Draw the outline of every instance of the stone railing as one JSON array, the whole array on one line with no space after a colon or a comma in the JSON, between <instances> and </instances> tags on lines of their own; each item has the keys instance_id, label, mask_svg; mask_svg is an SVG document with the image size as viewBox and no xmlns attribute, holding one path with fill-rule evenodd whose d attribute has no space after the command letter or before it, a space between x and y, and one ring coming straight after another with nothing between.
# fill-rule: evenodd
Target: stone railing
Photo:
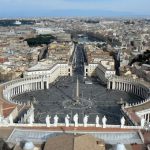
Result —
<instances>
[{"instance_id":1,"label":"stone railing","mask_svg":"<svg viewBox=\"0 0 150 150\"><path fill-rule=\"evenodd\" d=\"M50 128L57 127L55 128L60 127L66 127L66 128L69 127L67 128L71 127L75 127L75 124L72 123L67 126L66 125L65 123L58 123L56 127L54 124L50 124L50 126L47 126L47 124L37 123L29 124L25 123L27 124L23 123L25 124L21 123L11 123L13 124L7 123L5 123L1 124L0 122L0 127L46 127ZM120 129L133 129L137 130L144 129L140 126L125 126L122 128L121 127L120 125L106 125L105 128L111 128ZM99 127L96 126L96 124L87 124L87 126L85 127L84 124L78 124L78 127L75 128L82 127L83 127L86 129L86 127L90 127L94 127L98 129L99 128L104 128L103 125L99 125Z\"/></svg>"}]
</instances>

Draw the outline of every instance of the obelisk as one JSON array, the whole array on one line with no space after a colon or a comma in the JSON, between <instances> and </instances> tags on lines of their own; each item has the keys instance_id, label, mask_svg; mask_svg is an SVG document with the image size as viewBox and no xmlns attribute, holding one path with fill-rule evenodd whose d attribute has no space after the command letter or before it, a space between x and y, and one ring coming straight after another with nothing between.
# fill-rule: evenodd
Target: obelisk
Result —
<instances>
[{"instance_id":1,"label":"obelisk","mask_svg":"<svg viewBox=\"0 0 150 150\"><path fill-rule=\"evenodd\" d=\"M76 91L76 103L79 103L79 81L77 77Z\"/></svg>"}]
</instances>

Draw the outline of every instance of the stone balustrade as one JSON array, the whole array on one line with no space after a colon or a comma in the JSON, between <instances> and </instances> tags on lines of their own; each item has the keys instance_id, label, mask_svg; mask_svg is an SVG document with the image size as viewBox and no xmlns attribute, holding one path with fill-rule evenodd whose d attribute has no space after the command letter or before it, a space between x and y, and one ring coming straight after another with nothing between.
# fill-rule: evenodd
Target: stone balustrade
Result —
<instances>
[{"instance_id":1,"label":"stone balustrade","mask_svg":"<svg viewBox=\"0 0 150 150\"><path fill-rule=\"evenodd\" d=\"M3 124L5 123L1 124L0 122L0 127L32 127L30 126L35 127L48 127L45 123L41 124L42 123L32 123L34 124L26 123L12 123L14 124L7 123ZM110 128L125 129L138 129L136 130L140 129L144 129L140 126L124 126L124 128L120 128L122 127L119 125L106 125L105 129L106 128ZM78 127L86 127L84 128L90 127L103 128L103 125L99 125L99 127L95 127L97 126L94 124L87 124L87 127L84 126L84 124L78 124ZM54 124L50 124L49 128L60 127L66 127L65 123L58 123L56 127ZM69 127L75 127L75 126L72 122L71 124L70 122Z\"/></svg>"}]
</instances>

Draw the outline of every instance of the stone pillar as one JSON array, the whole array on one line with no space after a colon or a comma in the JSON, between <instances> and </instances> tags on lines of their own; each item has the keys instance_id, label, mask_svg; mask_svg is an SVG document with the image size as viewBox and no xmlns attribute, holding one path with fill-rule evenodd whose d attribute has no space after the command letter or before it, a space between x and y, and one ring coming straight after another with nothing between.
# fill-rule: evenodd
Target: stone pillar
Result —
<instances>
[{"instance_id":1,"label":"stone pillar","mask_svg":"<svg viewBox=\"0 0 150 150\"><path fill-rule=\"evenodd\" d=\"M37 82L37 90L39 90L39 82Z\"/></svg>"},{"instance_id":2,"label":"stone pillar","mask_svg":"<svg viewBox=\"0 0 150 150\"><path fill-rule=\"evenodd\" d=\"M22 88L23 94L25 90L25 85L23 83Z\"/></svg>"},{"instance_id":3,"label":"stone pillar","mask_svg":"<svg viewBox=\"0 0 150 150\"><path fill-rule=\"evenodd\" d=\"M34 82L34 90L36 90L36 82Z\"/></svg>"},{"instance_id":4,"label":"stone pillar","mask_svg":"<svg viewBox=\"0 0 150 150\"><path fill-rule=\"evenodd\" d=\"M119 83L119 90L121 90L121 83L119 81L118 85Z\"/></svg>"},{"instance_id":5,"label":"stone pillar","mask_svg":"<svg viewBox=\"0 0 150 150\"><path fill-rule=\"evenodd\" d=\"M20 86L20 95L22 92L22 83Z\"/></svg>"},{"instance_id":6,"label":"stone pillar","mask_svg":"<svg viewBox=\"0 0 150 150\"><path fill-rule=\"evenodd\" d=\"M128 84L126 82L125 84L125 89L126 93L128 89Z\"/></svg>"},{"instance_id":7,"label":"stone pillar","mask_svg":"<svg viewBox=\"0 0 150 150\"><path fill-rule=\"evenodd\" d=\"M38 82L36 82L36 90L38 90Z\"/></svg>"},{"instance_id":8,"label":"stone pillar","mask_svg":"<svg viewBox=\"0 0 150 150\"><path fill-rule=\"evenodd\" d=\"M116 89L118 89L118 82L116 82L115 90Z\"/></svg>"},{"instance_id":9,"label":"stone pillar","mask_svg":"<svg viewBox=\"0 0 150 150\"><path fill-rule=\"evenodd\" d=\"M18 94L22 93L21 92L21 85L19 85L18 88Z\"/></svg>"},{"instance_id":10,"label":"stone pillar","mask_svg":"<svg viewBox=\"0 0 150 150\"><path fill-rule=\"evenodd\" d=\"M115 89L115 83L116 82L112 81L112 89Z\"/></svg>"},{"instance_id":11,"label":"stone pillar","mask_svg":"<svg viewBox=\"0 0 150 150\"><path fill-rule=\"evenodd\" d=\"M16 87L14 87L14 95L16 95Z\"/></svg>"},{"instance_id":12,"label":"stone pillar","mask_svg":"<svg viewBox=\"0 0 150 150\"><path fill-rule=\"evenodd\" d=\"M107 84L107 89L110 89L110 81L108 81Z\"/></svg>"},{"instance_id":13,"label":"stone pillar","mask_svg":"<svg viewBox=\"0 0 150 150\"><path fill-rule=\"evenodd\" d=\"M16 95L18 94L18 87L15 87Z\"/></svg>"},{"instance_id":14,"label":"stone pillar","mask_svg":"<svg viewBox=\"0 0 150 150\"><path fill-rule=\"evenodd\" d=\"M41 89L44 89L44 83L45 82L41 81Z\"/></svg>"},{"instance_id":15,"label":"stone pillar","mask_svg":"<svg viewBox=\"0 0 150 150\"><path fill-rule=\"evenodd\" d=\"M31 90L34 91L34 82L32 82L31 85Z\"/></svg>"},{"instance_id":16,"label":"stone pillar","mask_svg":"<svg viewBox=\"0 0 150 150\"><path fill-rule=\"evenodd\" d=\"M36 82L36 90L38 90L38 82Z\"/></svg>"},{"instance_id":17,"label":"stone pillar","mask_svg":"<svg viewBox=\"0 0 150 150\"><path fill-rule=\"evenodd\" d=\"M49 89L49 84L47 80L46 84L46 88Z\"/></svg>"},{"instance_id":18,"label":"stone pillar","mask_svg":"<svg viewBox=\"0 0 150 150\"><path fill-rule=\"evenodd\" d=\"M120 89L122 92L122 82L120 82Z\"/></svg>"},{"instance_id":19,"label":"stone pillar","mask_svg":"<svg viewBox=\"0 0 150 150\"><path fill-rule=\"evenodd\" d=\"M147 117L147 122L150 122L150 115L148 113L147 115L148 119Z\"/></svg>"}]
</instances>

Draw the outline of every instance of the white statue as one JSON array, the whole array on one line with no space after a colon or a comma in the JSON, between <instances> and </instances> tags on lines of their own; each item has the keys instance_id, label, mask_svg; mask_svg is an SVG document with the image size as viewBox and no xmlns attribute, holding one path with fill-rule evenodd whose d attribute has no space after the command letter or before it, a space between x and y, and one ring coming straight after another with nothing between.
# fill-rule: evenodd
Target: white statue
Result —
<instances>
[{"instance_id":1,"label":"white statue","mask_svg":"<svg viewBox=\"0 0 150 150\"><path fill-rule=\"evenodd\" d=\"M99 127L99 117L100 116L96 115L96 120L95 118L96 126L97 127Z\"/></svg>"},{"instance_id":2,"label":"white statue","mask_svg":"<svg viewBox=\"0 0 150 150\"><path fill-rule=\"evenodd\" d=\"M87 127L88 119L89 116L87 115L85 115L83 119L84 128L85 127Z\"/></svg>"},{"instance_id":3,"label":"white statue","mask_svg":"<svg viewBox=\"0 0 150 150\"><path fill-rule=\"evenodd\" d=\"M145 119L143 118L141 118L141 127L144 128L145 124Z\"/></svg>"},{"instance_id":4,"label":"white statue","mask_svg":"<svg viewBox=\"0 0 150 150\"><path fill-rule=\"evenodd\" d=\"M50 127L50 118L51 118L48 114L46 117L46 126L49 127Z\"/></svg>"},{"instance_id":5,"label":"white statue","mask_svg":"<svg viewBox=\"0 0 150 150\"><path fill-rule=\"evenodd\" d=\"M24 123L27 123L27 114L24 114Z\"/></svg>"},{"instance_id":6,"label":"white statue","mask_svg":"<svg viewBox=\"0 0 150 150\"><path fill-rule=\"evenodd\" d=\"M30 115L29 118L29 124L32 125L34 121L33 116L34 115Z\"/></svg>"},{"instance_id":7,"label":"white statue","mask_svg":"<svg viewBox=\"0 0 150 150\"><path fill-rule=\"evenodd\" d=\"M121 121L121 128L123 128L125 124L125 118L123 116L120 121Z\"/></svg>"},{"instance_id":8,"label":"white statue","mask_svg":"<svg viewBox=\"0 0 150 150\"><path fill-rule=\"evenodd\" d=\"M13 124L13 117L10 113L9 118L9 123L12 124Z\"/></svg>"},{"instance_id":9,"label":"white statue","mask_svg":"<svg viewBox=\"0 0 150 150\"><path fill-rule=\"evenodd\" d=\"M70 118L68 114L67 114L65 118L65 123L66 127L69 127L69 120Z\"/></svg>"},{"instance_id":10,"label":"white statue","mask_svg":"<svg viewBox=\"0 0 150 150\"><path fill-rule=\"evenodd\" d=\"M21 122L19 123L24 123L24 119L25 118L21 117Z\"/></svg>"},{"instance_id":11,"label":"white statue","mask_svg":"<svg viewBox=\"0 0 150 150\"><path fill-rule=\"evenodd\" d=\"M75 122L75 127L78 127L78 114L76 113L73 118L74 124Z\"/></svg>"},{"instance_id":12,"label":"white statue","mask_svg":"<svg viewBox=\"0 0 150 150\"><path fill-rule=\"evenodd\" d=\"M54 126L57 127L58 125L58 120L59 118L56 114L54 117Z\"/></svg>"},{"instance_id":13,"label":"white statue","mask_svg":"<svg viewBox=\"0 0 150 150\"><path fill-rule=\"evenodd\" d=\"M103 127L104 128L106 128L107 117L106 119L105 115L102 119Z\"/></svg>"},{"instance_id":14,"label":"white statue","mask_svg":"<svg viewBox=\"0 0 150 150\"><path fill-rule=\"evenodd\" d=\"M0 114L0 123L2 123L3 119L3 118Z\"/></svg>"}]
</instances>

